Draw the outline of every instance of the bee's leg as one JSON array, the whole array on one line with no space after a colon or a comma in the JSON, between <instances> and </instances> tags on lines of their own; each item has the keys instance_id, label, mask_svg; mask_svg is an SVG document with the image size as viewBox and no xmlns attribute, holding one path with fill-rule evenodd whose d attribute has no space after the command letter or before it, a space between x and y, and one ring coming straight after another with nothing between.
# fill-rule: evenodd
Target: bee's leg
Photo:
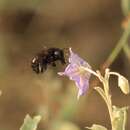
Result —
<instances>
[{"instance_id":1,"label":"bee's leg","mask_svg":"<svg viewBox=\"0 0 130 130\"><path fill-rule=\"evenodd\" d=\"M40 71L42 74L43 72L43 66L41 66Z\"/></svg>"},{"instance_id":2,"label":"bee's leg","mask_svg":"<svg viewBox=\"0 0 130 130\"><path fill-rule=\"evenodd\" d=\"M37 67L32 69L34 70L32 71L35 71L38 75L39 73L39 68Z\"/></svg>"},{"instance_id":3,"label":"bee's leg","mask_svg":"<svg viewBox=\"0 0 130 130\"><path fill-rule=\"evenodd\" d=\"M35 71L38 75L39 73L39 68L37 67Z\"/></svg>"},{"instance_id":4,"label":"bee's leg","mask_svg":"<svg viewBox=\"0 0 130 130\"><path fill-rule=\"evenodd\" d=\"M46 68L47 70L47 65L45 64L40 64L39 66L39 70L41 73L45 72Z\"/></svg>"},{"instance_id":5,"label":"bee's leg","mask_svg":"<svg viewBox=\"0 0 130 130\"><path fill-rule=\"evenodd\" d=\"M44 67L44 71L47 70L47 64L45 64Z\"/></svg>"},{"instance_id":6,"label":"bee's leg","mask_svg":"<svg viewBox=\"0 0 130 130\"><path fill-rule=\"evenodd\" d=\"M39 64L39 65L38 69L39 67L39 72L42 73L43 71L43 65L41 64Z\"/></svg>"},{"instance_id":7,"label":"bee's leg","mask_svg":"<svg viewBox=\"0 0 130 130\"><path fill-rule=\"evenodd\" d=\"M54 62L52 62L52 66L55 67L56 67L56 63Z\"/></svg>"},{"instance_id":8,"label":"bee's leg","mask_svg":"<svg viewBox=\"0 0 130 130\"><path fill-rule=\"evenodd\" d=\"M47 69L47 64L44 64L42 67L42 72L44 73Z\"/></svg>"},{"instance_id":9,"label":"bee's leg","mask_svg":"<svg viewBox=\"0 0 130 130\"><path fill-rule=\"evenodd\" d=\"M33 71L35 71L38 75L39 71L39 65L33 65L32 67Z\"/></svg>"}]
</instances>

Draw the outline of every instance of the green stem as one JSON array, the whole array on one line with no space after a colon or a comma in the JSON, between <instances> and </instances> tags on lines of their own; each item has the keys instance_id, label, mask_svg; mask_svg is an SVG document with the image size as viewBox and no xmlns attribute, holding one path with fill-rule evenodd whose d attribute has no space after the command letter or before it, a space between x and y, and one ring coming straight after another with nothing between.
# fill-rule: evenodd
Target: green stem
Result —
<instances>
[{"instance_id":1,"label":"green stem","mask_svg":"<svg viewBox=\"0 0 130 130\"><path fill-rule=\"evenodd\" d=\"M109 93L109 90L106 88L109 88L109 84L108 81L104 80L106 81L103 82L104 90L106 97L107 100L106 105L107 105L110 117L111 124L112 128L112 130L114 130L113 125L113 119L112 108L112 104L111 97Z\"/></svg>"},{"instance_id":2,"label":"green stem","mask_svg":"<svg viewBox=\"0 0 130 130\"><path fill-rule=\"evenodd\" d=\"M130 60L130 47L128 45L128 43L124 45L123 49L128 59Z\"/></svg>"},{"instance_id":3,"label":"green stem","mask_svg":"<svg viewBox=\"0 0 130 130\"><path fill-rule=\"evenodd\" d=\"M121 38L112 52L106 61L103 67L106 68L111 65L118 55L125 44L127 44L127 42L130 32L130 21L128 24L128 28L124 31L122 37Z\"/></svg>"}]
</instances>

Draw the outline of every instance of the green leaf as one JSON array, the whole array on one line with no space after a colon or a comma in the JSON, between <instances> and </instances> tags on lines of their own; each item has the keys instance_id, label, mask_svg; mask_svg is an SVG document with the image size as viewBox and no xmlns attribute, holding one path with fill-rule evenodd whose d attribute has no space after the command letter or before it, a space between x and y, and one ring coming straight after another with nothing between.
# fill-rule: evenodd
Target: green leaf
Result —
<instances>
[{"instance_id":1,"label":"green leaf","mask_svg":"<svg viewBox=\"0 0 130 130\"><path fill-rule=\"evenodd\" d=\"M125 130L126 123L127 117L127 113L128 107L118 108L115 106L113 106L113 123L112 121L114 129L117 130Z\"/></svg>"},{"instance_id":2,"label":"green leaf","mask_svg":"<svg viewBox=\"0 0 130 130\"><path fill-rule=\"evenodd\" d=\"M123 93L125 94L129 94L130 92L129 82L128 81L124 76L120 75L118 77L118 85Z\"/></svg>"},{"instance_id":3,"label":"green leaf","mask_svg":"<svg viewBox=\"0 0 130 130\"><path fill-rule=\"evenodd\" d=\"M128 15L130 11L130 0L122 0L121 3L122 8L123 12L124 15L127 16L128 16Z\"/></svg>"},{"instance_id":4,"label":"green leaf","mask_svg":"<svg viewBox=\"0 0 130 130\"><path fill-rule=\"evenodd\" d=\"M32 118L28 115L27 114L24 120L24 122L20 129L21 130L36 130L37 128L37 126L41 119L41 116L36 116L33 118Z\"/></svg>"},{"instance_id":5,"label":"green leaf","mask_svg":"<svg viewBox=\"0 0 130 130\"><path fill-rule=\"evenodd\" d=\"M106 130L108 129L103 126L95 124L93 124L92 127L86 127L87 129L92 130Z\"/></svg>"}]
</instances>

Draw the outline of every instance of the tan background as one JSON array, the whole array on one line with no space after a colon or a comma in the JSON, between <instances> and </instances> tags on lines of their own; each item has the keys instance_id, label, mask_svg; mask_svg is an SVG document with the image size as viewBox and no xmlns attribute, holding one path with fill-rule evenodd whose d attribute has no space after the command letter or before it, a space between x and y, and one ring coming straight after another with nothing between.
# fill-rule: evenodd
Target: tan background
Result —
<instances>
[{"instance_id":1,"label":"tan background","mask_svg":"<svg viewBox=\"0 0 130 130\"><path fill-rule=\"evenodd\" d=\"M55 69L49 68L43 75L37 75L33 73L30 66L30 62L33 56L45 46L50 47L72 47L74 51L86 60L96 70L106 59L120 38L122 34L121 24L124 17L122 13L120 1L118 0L69 0L71 1L63 0L42 0L36 1L26 0L11 0L13 1L5 0L1 0L0 3L0 78L0 88L3 93L0 99L0 130L18 130L22 123L24 118L27 113L31 115L42 114L43 118L40 124L39 130L47 129L45 130L77 130L78 128L83 130L85 126L90 126L94 123L101 124L109 128L110 128L110 124L108 112L104 103L97 93L93 90L83 97L77 103L76 98L77 89L72 81L70 81L66 78L59 77L56 73L63 70L64 67L60 65ZM120 72L130 80L130 62L122 51L111 67L112 70ZM116 79L112 79L111 87L113 103L118 106L130 105L130 96L124 96L117 87ZM127 124L127 129L130 129L130 118ZM130 111L128 116L130 117Z\"/></svg>"}]
</instances>

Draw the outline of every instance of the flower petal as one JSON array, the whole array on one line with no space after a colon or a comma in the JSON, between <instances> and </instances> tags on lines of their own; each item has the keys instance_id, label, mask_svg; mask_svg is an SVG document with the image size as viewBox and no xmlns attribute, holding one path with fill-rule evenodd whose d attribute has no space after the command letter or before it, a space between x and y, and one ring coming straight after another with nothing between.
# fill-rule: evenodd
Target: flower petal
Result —
<instances>
[{"instance_id":1,"label":"flower petal","mask_svg":"<svg viewBox=\"0 0 130 130\"><path fill-rule=\"evenodd\" d=\"M77 55L78 54L73 53L71 48L69 48L70 53L69 60L69 64L66 68L64 72L60 72L57 74L61 75L65 75L69 77L69 79L75 81L75 83L78 89L79 89L77 97L79 99L80 96L85 94L86 90L87 91L89 87L89 79L91 75L92 74L83 69L83 67L87 67L87 68L91 69L91 66L85 61Z\"/></svg>"}]
</instances>

